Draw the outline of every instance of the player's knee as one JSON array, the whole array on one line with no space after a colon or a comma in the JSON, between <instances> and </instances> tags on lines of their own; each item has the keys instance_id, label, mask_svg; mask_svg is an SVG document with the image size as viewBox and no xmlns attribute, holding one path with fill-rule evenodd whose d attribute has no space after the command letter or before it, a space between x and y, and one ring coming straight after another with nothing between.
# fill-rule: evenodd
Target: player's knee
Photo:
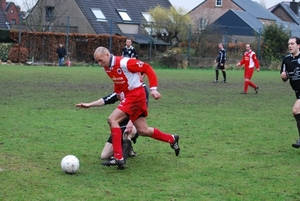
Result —
<instances>
[{"instance_id":1,"label":"player's knee","mask_svg":"<svg viewBox=\"0 0 300 201\"><path fill-rule=\"evenodd\" d=\"M292 114L295 115L299 114L300 113L299 108L293 107L292 110Z\"/></svg>"},{"instance_id":2,"label":"player's knee","mask_svg":"<svg viewBox=\"0 0 300 201\"><path fill-rule=\"evenodd\" d=\"M107 122L108 123L110 127L112 127L113 121L110 117L109 119L108 117Z\"/></svg>"},{"instance_id":3,"label":"player's knee","mask_svg":"<svg viewBox=\"0 0 300 201\"><path fill-rule=\"evenodd\" d=\"M110 158L106 155L107 154L102 153L101 152L100 159L103 160Z\"/></svg>"}]
</instances>

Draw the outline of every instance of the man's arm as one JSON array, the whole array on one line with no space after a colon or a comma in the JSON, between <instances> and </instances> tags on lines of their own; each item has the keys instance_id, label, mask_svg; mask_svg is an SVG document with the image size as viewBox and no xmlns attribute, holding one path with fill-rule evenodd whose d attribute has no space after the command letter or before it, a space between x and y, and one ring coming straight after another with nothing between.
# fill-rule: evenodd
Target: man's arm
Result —
<instances>
[{"instance_id":1,"label":"man's arm","mask_svg":"<svg viewBox=\"0 0 300 201\"><path fill-rule=\"evenodd\" d=\"M132 58L134 58L138 59L138 55L134 47L133 49L132 53L133 51Z\"/></svg>"},{"instance_id":2,"label":"man's arm","mask_svg":"<svg viewBox=\"0 0 300 201\"><path fill-rule=\"evenodd\" d=\"M286 82L288 79L288 73L287 73L285 64L282 62L280 73L280 74L282 81Z\"/></svg>"},{"instance_id":3,"label":"man's arm","mask_svg":"<svg viewBox=\"0 0 300 201\"><path fill-rule=\"evenodd\" d=\"M259 70L260 69L260 65L256 55L257 54L253 53L252 58L255 64L256 69Z\"/></svg>"},{"instance_id":4,"label":"man's arm","mask_svg":"<svg viewBox=\"0 0 300 201\"><path fill-rule=\"evenodd\" d=\"M114 102L118 101L118 98L116 93L112 93L112 94L106 96L95 101L88 103L81 103L74 105L77 107L84 108L95 107L99 107L104 105L116 103Z\"/></svg>"}]
</instances>

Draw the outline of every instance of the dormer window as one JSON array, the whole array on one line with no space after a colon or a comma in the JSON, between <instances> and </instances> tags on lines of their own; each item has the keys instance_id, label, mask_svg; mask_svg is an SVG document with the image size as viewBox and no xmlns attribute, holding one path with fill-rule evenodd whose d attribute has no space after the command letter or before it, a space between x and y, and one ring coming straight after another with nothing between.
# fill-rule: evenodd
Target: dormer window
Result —
<instances>
[{"instance_id":1,"label":"dormer window","mask_svg":"<svg viewBox=\"0 0 300 201\"><path fill-rule=\"evenodd\" d=\"M215 0L215 6L220 7L222 6L222 0Z\"/></svg>"},{"instance_id":2,"label":"dormer window","mask_svg":"<svg viewBox=\"0 0 300 201\"><path fill-rule=\"evenodd\" d=\"M149 23L154 22L154 21L151 16L150 13L144 12L142 12L142 14L148 24Z\"/></svg>"},{"instance_id":3,"label":"dormer window","mask_svg":"<svg viewBox=\"0 0 300 201\"><path fill-rule=\"evenodd\" d=\"M132 20L129 15L128 16L127 10L123 9L117 9L117 11L124 22L125 21L132 21Z\"/></svg>"},{"instance_id":4,"label":"dormer window","mask_svg":"<svg viewBox=\"0 0 300 201\"><path fill-rule=\"evenodd\" d=\"M97 19L97 21L107 21L106 18L102 12L101 9L97 8L91 8L91 9L93 13Z\"/></svg>"}]
</instances>

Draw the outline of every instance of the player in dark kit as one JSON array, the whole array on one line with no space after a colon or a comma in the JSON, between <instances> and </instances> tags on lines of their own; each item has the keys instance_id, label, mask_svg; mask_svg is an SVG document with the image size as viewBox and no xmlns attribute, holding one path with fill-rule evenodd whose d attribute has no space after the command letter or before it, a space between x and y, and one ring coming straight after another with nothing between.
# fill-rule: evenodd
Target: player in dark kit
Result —
<instances>
[{"instance_id":1,"label":"player in dark kit","mask_svg":"<svg viewBox=\"0 0 300 201\"><path fill-rule=\"evenodd\" d=\"M218 63L216 68L215 71L216 75L216 79L212 82L216 83L218 82L219 72L219 70L222 70L223 77L223 81L221 82L226 83L226 73L225 69L226 53L226 49L225 51L224 47L222 43L219 43L219 50L220 48L218 58L213 62Z\"/></svg>"},{"instance_id":2,"label":"player in dark kit","mask_svg":"<svg viewBox=\"0 0 300 201\"><path fill-rule=\"evenodd\" d=\"M126 39L126 44L124 48L122 50L122 54L121 52L122 57L134 58L138 59L138 55L135 49L132 45L132 40L130 39Z\"/></svg>"},{"instance_id":3,"label":"player in dark kit","mask_svg":"<svg viewBox=\"0 0 300 201\"><path fill-rule=\"evenodd\" d=\"M292 144L292 147L296 148L300 148L300 54L299 56L300 50L299 52L300 44L300 39L297 37L291 37L288 42L288 47L290 54L285 57L282 62L280 73L281 74L281 78L285 83L288 79L290 82L290 84L295 93L297 99L292 109L292 112L297 123L298 132L299 138L296 142L296 143Z\"/></svg>"}]
</instances>

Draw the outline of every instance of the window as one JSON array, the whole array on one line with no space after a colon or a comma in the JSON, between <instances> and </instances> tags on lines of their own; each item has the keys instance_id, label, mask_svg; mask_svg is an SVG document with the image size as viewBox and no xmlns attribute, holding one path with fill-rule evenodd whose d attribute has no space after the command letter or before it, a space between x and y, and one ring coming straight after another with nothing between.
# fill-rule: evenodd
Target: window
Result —
<instances>
[{"instance_id":1,"label":"window","mask_svg":"<svg viewBox=\"0 0 300 201\"><path fill-rule=\"evenodd\" d=\"M46 7L46 16L45 17L47 22L48 22L54 19L54 7Z\"/></svg>"},{"instance_id":2,"label":"window","mask_svg":"<svg viewBox=\"0 0 300 201\"><path fill-rule=\"evenodd\" d=\"M199 21L199 30L203 30L207 27L208 21L208 20L204 18L200 18Z\"/></svg>"},{"instance_id":3,"label":"window","mask_svg":"<svg viewBox=\"0 0 300 201\"><path fill-rule=\"evenodd\" d=\"M99 8L93 8L91 9L93 13L97 19L97 21L107 21L106 18L102 12Z\"/></svg>"},{"instance_id":4,"label":"window","mask_svg":"<svg viewBox=\"0 0 300 201\"><path fill-rule=\"evenodd\" d=\"M222 6L222 0L216 0L215 3L216 1L215 5L218 6Z\"/></svg>"},{"instance_id":5,"label":"window","mask_svg":"<svg viewBox=\"0 0 300 201\"><path fill-rule=\"evenodd\" d=\"M129 15L128 16L127 10L121 9L117 9L117 11L121 17L123 21L132 21L132 20Z\"/></svg>"},{"instance_id":6,"label":"window","mask_svg":"<svg viewBox=\"0 0 300 201\"><path fill-rule=\"evenodd\" d=\"M12 8L11 13L14 13L14 10Z\"/></svg>"},{"instance_id":7,"label":"window","mask_svg":"<svg viewBox=\"0 0 300 201\"><path fill-rule=\"evenodd\" d=\"M11 22L11 24L16 24L16 20L14 19L12 19Z\"/></svg>"},{"instance_id":8,"label":"window","mask_svg":"<svg viewBox=\"0 0 300 201\"><path fill-rule=\"evenodd\" d=\"M145 12L142 12L142 14L145 19L148 23L154 22L154 21L149 13Z\"/></svg>"}]
</instances>

